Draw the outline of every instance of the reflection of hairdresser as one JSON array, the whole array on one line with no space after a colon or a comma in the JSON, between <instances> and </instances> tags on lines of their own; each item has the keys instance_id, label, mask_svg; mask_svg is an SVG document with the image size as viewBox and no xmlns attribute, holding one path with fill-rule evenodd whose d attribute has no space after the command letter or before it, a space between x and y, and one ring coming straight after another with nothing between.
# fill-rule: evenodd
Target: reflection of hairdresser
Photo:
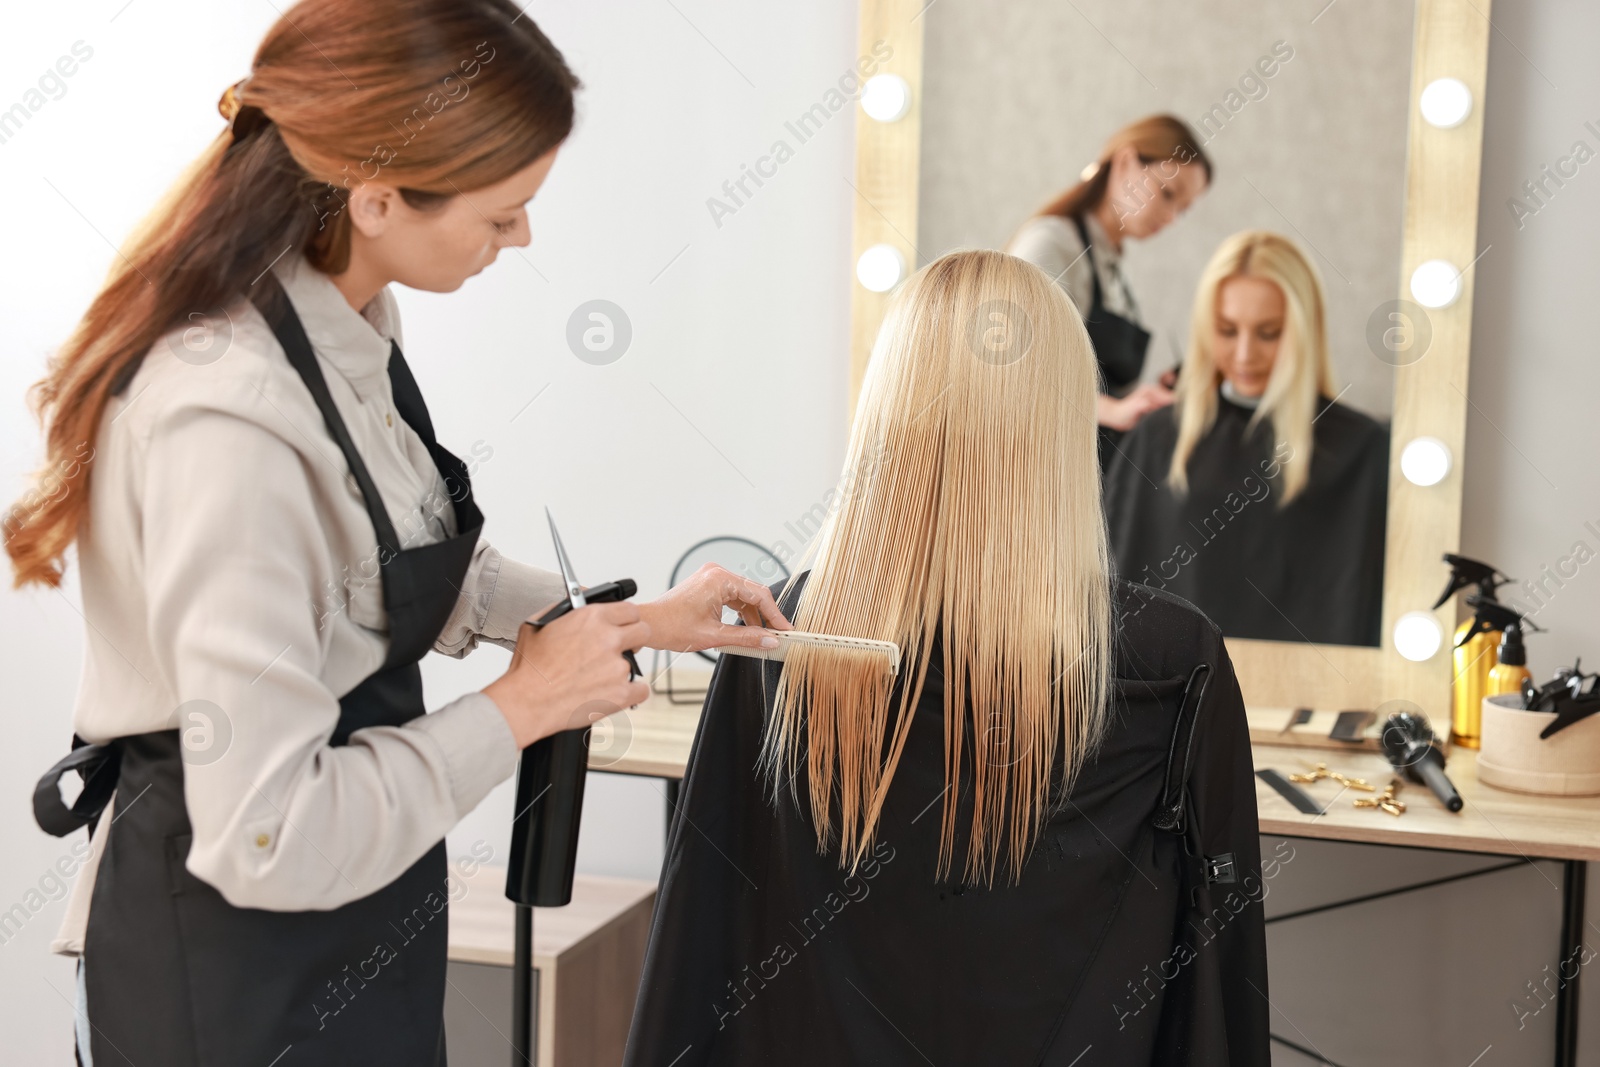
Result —
<instances>
[{"instance_id":1,"label":"reflection of hairdresser","mask_svg":"<svg viewBox=\"0 0 1600 1067\"><path fill-rule=\"evenodd\" d=\"M1094 163L1084 170L1081 180L1055 198L1022 226L1005 250L1042 268L1068 293L1083 316L1099 364L1106 393L1098 396L1096 415L1105 442L1134 427L1144 415L1172 402L1170 374L1163 384L1138 384L1150 338L1120 265L1126 239L1148 239L1166 228L1206 190L1212 178L1212 165L1189 128L1176 118L1159 114L1136 121L1113 134Z\"/></svg>"},{"instance_id":2,"label":"reflection of hairdresser","mask_svg":"<svg viewBox=\"0 0 1600 1067\"><path fill-rule=\"evenodd\" d=\"M1110 576L1097 482L1094 361L1077 311L1045 274L1013 257L987 250L947 254L910 279L895 298L873 351L847 454L849 470L871 469L826 522L812 568L792 580L780 599L799 628L895 642L904 654L896 677L873 652L799 649L782 664L724 656L710 688L670 836L625 1067L842 1064L1265 1065L1269 1062L1261 870L1252 767L1242 699L1220 634L1192 605ZM974 323L998 303L1023 313L1031 343L1000 351L973 346ZM1227 868L1207 880L1205 856Z\"/></svg>"},{"instance_id":3,"label":"reflection of hairdresser","mask_svg":"<svg viewBox=\"0 0 1600 1067\"><path fill-rule=\"evenodd\" d=\"M1205 269L1194 302L1190 344L1175 406L1153 414L1124 439L1106 474L1107 513L1114 555L1122 576L1185 596L1206 612L1231 637L1369 645L1379 644L1389 444L1387 429L1367 416L1333 401L1323 295L1313 268L1292 241L1275 234L1251 230L1226 239Z\"/></svg>"}]
</instances>

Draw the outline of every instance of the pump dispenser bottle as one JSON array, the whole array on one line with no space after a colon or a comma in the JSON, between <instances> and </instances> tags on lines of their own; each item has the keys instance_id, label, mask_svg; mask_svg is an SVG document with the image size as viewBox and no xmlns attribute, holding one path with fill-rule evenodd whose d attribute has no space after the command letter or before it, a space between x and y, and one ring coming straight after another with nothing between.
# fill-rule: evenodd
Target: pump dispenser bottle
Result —
<instances>
[{"instance_id":1,"label":"pump dispenser bottle","mask_svg":"<svg viewBox=\"0 0 1600 1067\"><path fill-rule=\"evenodd\" d=\"M1498 662L1489 675L1488 696L1521 693L1523 681L1531 681L1531 673L1526 664L1526 651L1522 640L1521 625L1513 623L1504 630L1498 650Z\"/></svg>"},{"instance_id":2,"label":"pump dispenser bottle","mask_svg":"<svg viewBox=\"0 0 1600 1067\"><path fill-rule=\"evenodd\" d=\"M1479 747L1482 700L1487 695L1489 675L1497 662L1496 647L1501 637L1499 628L1482 629L1476 617L1461 624L1456 631L1453 653L1452 717L1451 738L1454 744L1475 749ZM1475 585L1478 591L1473 598L1496 602L1495 589L1511 580L1491 565L1459 555L1445 554L1442 559L1452 568L1450 582L1435 604L1436 610L1460 590Z\"/></svg>"},{"instance_id":3,"label":"pump dispenser bottle","mask_svg":"<svg viewBox=\"0 0 1600 1067\"><path fill-rule=\"evenodd\" d=\"M1520 614L1508 606L1474 596L1467 599L1479 612L1475 619L1484 619L1483 625L1496 627L1502 634L1497 653L1498 661L1489 674L1486 695L1519 694L1522 690L1524 680L1531 682L1531 673L1526 665L1527 659L1523 638L1525 631L1537 629Z\"/></svg>"}]
</instances>

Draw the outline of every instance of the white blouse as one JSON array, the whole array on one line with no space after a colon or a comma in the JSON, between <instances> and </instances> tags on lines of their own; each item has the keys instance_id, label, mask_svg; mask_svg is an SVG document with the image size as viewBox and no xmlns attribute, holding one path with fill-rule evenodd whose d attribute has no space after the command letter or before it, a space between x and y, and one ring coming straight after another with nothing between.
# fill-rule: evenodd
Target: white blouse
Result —
<instances>
[{"instance_id":1,"label":"white blouse","mask_svg":"<svg viewBox=\"0 0 1600 1067\"><path fill-rule=\"evenodd\" d=\"M489 696L472 692L404 725L358 730L343 747L329 747L342 697L379 668L388 653L375 534L358 488L310 393L255 307L242 299L201 325L189 324L155 343L123 396L112 398L97 433L87 524L78 541L87 647L73 728L89 742L170 728L198 729L199 751L185 751L184 790L193 833L187 868L237 906L283 911L332 909L376 891L400 875L515 769L519 753L509 726ZM391 339L400 340L397 305L387 288L358 314L326 275L294 256L273 267L299 314L333 396L406 548L456 534L453 506L425 445L394 408L387 368ZM565 595L560 575L514 562L480 540L436 651L461 658L483 640L512 648L521 622ZM70 955L81 951L95 869L114 810L107 810L53 949ZM118 795L117 808L139 802Z\"/></svg>"},{"instance_id":2,"label":"white blouse","mask_svg":"<svg viewBox=\"0 0 1600 1067\"><path fill-rule=\"evenodd\" d=\"M1137 324L1141 322L1139 309L1121 269L1121 256L1092 214L1084 217L1093 250L1093 269L1077 229L1072 220L1056 215L1041 215L1028 220L1004 250L1041 268L1065 291L1083 316L1088 315L1092 305L1094 274L1098 272L1105 309Z\"/></svg>"}]
</instances>

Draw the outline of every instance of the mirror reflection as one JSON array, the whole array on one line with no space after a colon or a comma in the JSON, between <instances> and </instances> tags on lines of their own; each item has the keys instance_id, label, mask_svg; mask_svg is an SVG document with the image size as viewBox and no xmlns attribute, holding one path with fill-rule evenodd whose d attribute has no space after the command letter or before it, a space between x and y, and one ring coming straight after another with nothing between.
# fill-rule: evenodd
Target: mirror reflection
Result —
<instances>
[{"instance_id":1,"label":"mirror reflection","mask_svg":"<svg viewBox=\"0 0 1600 1067\"><path fill-rule=\"evenodd\" d=\"M925 261L958 247L999 247L1042 268L1070 296L1084 318L1103 378L1096 408L1111 546L1121 574L1192 600L1231 637L1360 645L1380 644L1393 366L1419 357L1427 333L1424 312L1398 299L1412 20L1411 5L1364 4L1361 19L1310 21L1297 4L1275 15L1246 0L1209 0L1189 5L1087 0L1065 6L1027 0L999 11L976 0L946 0L926 11L918 255Z\"/></svg>"}]
</instances>

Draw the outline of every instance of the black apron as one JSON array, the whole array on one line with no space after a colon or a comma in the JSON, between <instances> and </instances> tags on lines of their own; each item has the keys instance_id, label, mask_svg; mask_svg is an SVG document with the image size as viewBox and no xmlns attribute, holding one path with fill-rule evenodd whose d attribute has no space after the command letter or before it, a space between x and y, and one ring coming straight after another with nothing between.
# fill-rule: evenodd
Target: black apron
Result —
<instances>
[{"instance_id":1,"label":"black apron","mask_svg":"<svg viewBox=\"0 0 1600 1067\"><path fill-rule=\"evenodd\" d=\"M1106 309L1099 274L1086 224L1081 217L1073 217L1073 222L1082 241L1089 264L1093 286L1091 306L1083 316L1085 327L1094 349L1105 391L1113 394L1137 382L1141 375L1151 335L1137 323ZM1101 466L1103 472L1124 432L1101 425L1099 429Z\"/></svg>"},{"instance_id":2,"label":"black apron","mask_svg":"<svg viewBox=\"0 0 1600 1067\"><path fill-rule=\"evenodd\" d=\"M443 1023L448 921L446 850L442 840L386 888L331 911L283 912L234 907L184 866L192 837L183 793L183 765L177 729L119 738L109 746L120 759L119 796L129 798L114 815L94 886L84 954L94 1067L343 1067L354 1064L444 1066ZM390 648L383 666L340 700L340 718L329 745L343 745L356 729L403 724L425 713L418 660L430 650L455 604L483 524L465 465L436 442L426 406L398 346L393 344L388 368L396 409L427 445L453 500L458 536L404 551L376 488L335 406L300 321L271 274L272 290L256 301L314 398L359 487L376 532Z\"/></svg>"}]
</instances>

